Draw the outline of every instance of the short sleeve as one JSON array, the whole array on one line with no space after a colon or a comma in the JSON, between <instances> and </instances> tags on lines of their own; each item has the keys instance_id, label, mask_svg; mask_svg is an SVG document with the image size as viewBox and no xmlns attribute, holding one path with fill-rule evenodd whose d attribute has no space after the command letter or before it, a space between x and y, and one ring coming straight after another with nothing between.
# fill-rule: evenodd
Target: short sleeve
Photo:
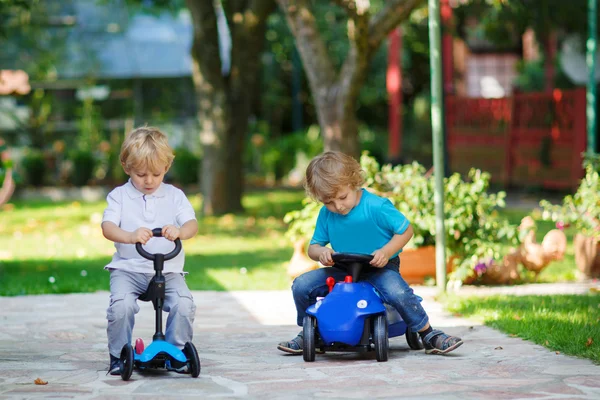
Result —
<instances>
[{"instance_id":1,"label":"short sleeve","mask_svg":"<svg viewBox=\"0 0 600 400\"><path fill-rule=\"evenodd\" d=\"M121 220L122 204L122 192L121 188L117 188L110 192L107 197L107 206L103 214L102 222L111 222L120 227Z\"/></svg>"},{"instance_id":2,"label":"short sleeve","mask_svg":"<svg viewBox=\"0 0 600 400\"><path fill-rule=\"evenodd\" d=\"M192 205L187 198L184 192L179 189L174 188L174 200L176 208L176 221L178 226L183 226L187 222L191 220L197 220L196 215Z\"/></svg>"},{"instance_id":3,"label":"short sleeve","mask_svg":"<svg viewBox=\"0 0 600 400\"><path fill-rule=\"evenodd\" d=\"M327 223L328 215L326 207L322 207L320 211L318 216L314 233L309 245L316 244L320 245L325 246L330 243L329 233L327 227Z\"/></svg>"},{"instance_id":4,"label":"short sleeve","mask_svg":"<svg viewBox=\"0 0 600 400\"><path fill-rule=\"evenodd\" d=\"M403 234L409 226L411 224L408 220L400 211L395 208L389 199L385 199L377 215L377 222L379 226L385 229L394 234Z\"/></svg>"}]
</instances>

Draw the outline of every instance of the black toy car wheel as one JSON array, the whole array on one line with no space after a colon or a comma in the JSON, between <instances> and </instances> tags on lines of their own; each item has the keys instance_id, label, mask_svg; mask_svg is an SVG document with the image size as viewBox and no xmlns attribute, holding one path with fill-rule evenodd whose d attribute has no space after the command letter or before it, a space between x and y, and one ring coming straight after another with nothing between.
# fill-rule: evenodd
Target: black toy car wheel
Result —
<instances>
[{"instance_id":1,"label":"black toy car wheel","mask_svg":"<svg viewBox=\"0 0 600 400\"><path fill-rule=\"evenodd\" d=\"M129 380L132 374L134 362L134 352L133 348L129 343L123 346L120 357L121 365L121 374L122 380L126 381Z\"/></svg>"},{"instance_id":2,"label":"black toy car wheel","mask_svg":"<svg viewBox=\"0 0 600 400\"><path fill-rule=\"evenodd\" d=\"M315 318L311 316L305 316L303 322L303 355L304 361L309 362L313 362L315 359Z\"/></svg>"},{"instance_id":3,"label":"black toy car wheel","mask_svg":"<svg viewBox=\"0 0 600 400\"><path fill-rule=\"evenodd\" d=\"M411 350L420 350L424 348L424 346L418 333L407 330L405 334L407 342Z\"/></svg>"},{"instance_id":4,"label":"black toy car wheel","mask_svg":"<svg viewBox=\"0 0 600 400\"><path fill-rule=\"evenodd\" d=\"M193 378L197 378L199 375L201 370L201 366L198 354L194 344L190 342L186 342L183 351L188 361L190 369L190 373Z\"/></svg>"},{"instance_id":5,"label":"black toy car wheel","mask_svg":"<svg viewBox=\"0 0 600 400\"><path fill-rule=\"evenodd\" d=\"M373 338L376 356L377 361L382 362L387 361L388 359L389 342L388 339L388 330L387 321L385 315L377 315L374 320L373 327Z\"/></svg>"}]
</instances>

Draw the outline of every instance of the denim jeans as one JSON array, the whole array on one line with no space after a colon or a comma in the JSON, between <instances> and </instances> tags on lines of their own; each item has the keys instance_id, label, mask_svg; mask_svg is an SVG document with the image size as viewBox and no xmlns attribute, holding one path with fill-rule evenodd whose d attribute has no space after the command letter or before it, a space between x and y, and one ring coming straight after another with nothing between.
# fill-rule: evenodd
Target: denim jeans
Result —
<instances>
[{"instance_id":1,"label":"denim jeans","mask_svg":"<svg viewBox=\"0 0 600 400\"><path fill-rule=\"evenodd\" d=\"M421 304L420 300L402 277L399 271L399 257L394 257L384 268L364 267L359 279L370 283L379 293L383 302L389 304L399 312L411 331L417 332L427 325L428 317ZM316 298L326 296L329 290L325 280L330 276L334 278L336 282L343 281L348 272L342 267L340 268L333 266L310 271L301 275L295 279L292 285L292 290L297 312L297 324L302 327L306 309L311 305L316 303Z\"/></svg>"}]
</instances>

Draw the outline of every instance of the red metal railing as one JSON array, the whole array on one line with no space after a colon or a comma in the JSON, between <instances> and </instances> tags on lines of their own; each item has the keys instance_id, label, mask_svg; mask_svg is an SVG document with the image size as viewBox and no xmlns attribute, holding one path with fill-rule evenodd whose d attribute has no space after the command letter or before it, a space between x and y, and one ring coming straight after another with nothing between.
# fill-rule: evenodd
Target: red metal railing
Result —
<instances>
[{"instance_id":1,"label":"red metal railing","mask_svg":"<svg viewBox=\"0 0 600 400\"><path fill-rule=\"evenodd\" d=\"M506 185L525 186L540 186L546 188L575 188L583 174L581 153L586 149L585 89L576 89L567 91L555 90L551 93L524 93L516 94L511 97L495 99L448 97L446 101L446 118L449 164L452 171L463 173L474 167L490 172L492 181Z\"/></svg>"}]
</instances>

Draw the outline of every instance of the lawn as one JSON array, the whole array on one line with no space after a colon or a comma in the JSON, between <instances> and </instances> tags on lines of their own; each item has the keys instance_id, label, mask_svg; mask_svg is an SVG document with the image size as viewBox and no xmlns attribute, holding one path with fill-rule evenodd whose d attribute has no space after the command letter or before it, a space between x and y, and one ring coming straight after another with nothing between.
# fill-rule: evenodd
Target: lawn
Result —
<instances>
[{"instance_id":1,"label":"lawn","mask_svg":"<svg viewBox=\"0 0 600 400\"><path fill-rule=\"evenodd\" d=\"M600 364L600 294L595 294L585 295L518 296L469 297L465 298L454 296L446 298L445 302L448 306L449 310L460 315L475 318L482 321L487 325L500 330L512 336L516 336L531 341L555 351L569 355L591 359Z\"/></svg>"},{"instance_id":2,"label":"lawn","mask_svg":"<svg viewBox=\"0 0 600 400\"><path fill-rule=\"evenodd\" d=\"M28 294L86 292L108 289L108 273L102 268L109 262L114 250L112 243L103 238L100 227L105 202L84 203L76 202L61 203L16 201L1 208L0 215L0 295L7 296ZM286 212L300 207L304 193L300 190L253 191L243 198L246 214L204 218L199 220L200 230L195 238L185 241L187 281L192 290L270 290L289 289L290 282L286 274L286 265L293 251L290 242L283 236L287 226L281 221ZM553 263L539 275L538 282L573 281L575 271L572 247L570 243L564 261ZM511 221L518 224L525 211L501 210ZM550 223L539 223L538 240L554 225ZM200 196L194 195L189 197L196 210L200 204Z\"/></svg>"},{"instance_id":3,"label":"lawn","mask_svg":"<svg viewBox=\"0 0 600 400\"><path fill-rule=\"evenodd\" d=\"M100 225L105 202L84 203L74 202L65 203L31 202L24 203L18 201L4 206L0 214L0 295L84 292L108 290L108 273L102 268L109 262L114 251L113 245L102 236ZM246 214L204 218L199 221L199 233L195 238L185 241L187 281L192 290L242 290L249 289L262 290L287 289L291 286L286 271L286 264L293 252L289 240L283 236L287 226L281 221L286 212L300 207L304 193L300 190L290 191L280 190L250 193L243 198ZM201 202L198 195L189 198L196 209Z\"/></svg>"}]
</instances>

